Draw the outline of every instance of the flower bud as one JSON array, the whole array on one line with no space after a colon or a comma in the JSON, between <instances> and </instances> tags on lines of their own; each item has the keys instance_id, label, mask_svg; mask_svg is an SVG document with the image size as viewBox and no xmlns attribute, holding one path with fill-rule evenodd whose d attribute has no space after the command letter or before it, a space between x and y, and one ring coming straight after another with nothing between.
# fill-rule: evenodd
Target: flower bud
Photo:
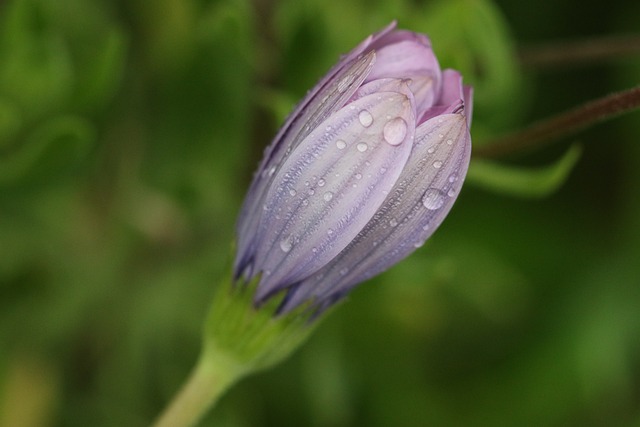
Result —
<instances>
[{"instance_id":1,"label":"flower bud","mask_svg":"<svg viewBox=\"0 0 640 427\"><path fill-rule=\"evenodd\" d=\"M236 280L259 280L253 301L259 305L278 292L287 293L279 310L287 313L304 303L320 311L332 305L357 284L382 272L410 254L428 239L451 209L466 174L470 158L471 88L462 85L461 75L453 70L441 70L428 40L424 35L397 30L393 24L369 37L341 60L307 95L289 116L265 154L245 199L237 226L238 238L234 274Z\"/></svg>"}]
</instances>

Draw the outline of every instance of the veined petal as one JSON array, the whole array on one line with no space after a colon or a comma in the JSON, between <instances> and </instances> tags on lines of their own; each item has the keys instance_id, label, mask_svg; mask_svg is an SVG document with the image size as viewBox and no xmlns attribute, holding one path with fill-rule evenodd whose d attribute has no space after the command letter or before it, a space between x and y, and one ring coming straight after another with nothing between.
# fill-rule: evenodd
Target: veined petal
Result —
<instances>
[{"instance_id":1,"label":"veined petal","mask_svg":"<svg viewBox=\"0 0 640 427\"><path fill-rule=\"evenodd\" d=\"M303 141L305 137L332 114L344 106L358 88L369 73L375 61L375 52L370 52L346 65L335 73L331 81L325 82L324 87L314 92L314 96L306 98L293 112L272 143L267 149L259 168L249 189L239 216L237 228L238 237L236 258L234 267L235 275L239 276L247 267L253 255L252 244L261 213L261 207L264 203L267 188L271 186L275 174L291 152Z\"/></svg>"},{"instance_id":2,"label":"veined petal","mask_svg":"<svg viewBox=\"0 0 640 427\"><path fill-rule=\"evenodd\" d=\"M470 157L471 144L469 132L465 118L462 114L447 114L430 120L417 129L413 150L410 158L392 191L372 219L351 243L332 261L313 275L301 281L292 287L281 309L285 313L305 301L311 301L320 310L340 298L357 284L378 274L407 256L423 244L441 223L453 205L466 174Z\"/></svg>"},{"instance_id":3,"label":"veined petal","mask_svg":"<svg viewBox=\"0 0 640 427\"><path fill-rule=\"evenodd\" d=\"M467 104L465 104L467 94L462 83L462 76L456 70L446 69L442 75L442 86L440 95L434 106L426 111L419 120L419 123L423 123L430 119L439 115L455 113L463 111ZM469 110L464 114L470 114ZM470 90L468 95L471 96Z\"/></svg>"},{"instance_id":4,"label":"veined petal","mask_svg":"<svg viewBox=\"0 0 640 427\"><path fill-rule=\"evenodd\" d=\"M366 80L367 81L383 78L406 78L412 76L425 76L433 79L435 88L439 88L441 83L441 72L437 59L434 54L429 41L424 36L422 42L411 40L402 40L376 49L377 61Z\"/></svg>"},{"instance_id":5,"label":"veined petal","mask_svg":"<svg viewBox=\"0 0 640 427\"><path fill-rule=\"evenodd\" d=\"M411 93L405 84L400 92L377 92L361 97L334 114L307 137L286 161L276 175L265 199L264 210L255 239L257 243L255 269L263 273L256 295L256 302L260 302L275 292L310 275L325 265L346 247L374 215L400 175L410 154L415 130L415 108Z\"/></svg>"}]
</instances>

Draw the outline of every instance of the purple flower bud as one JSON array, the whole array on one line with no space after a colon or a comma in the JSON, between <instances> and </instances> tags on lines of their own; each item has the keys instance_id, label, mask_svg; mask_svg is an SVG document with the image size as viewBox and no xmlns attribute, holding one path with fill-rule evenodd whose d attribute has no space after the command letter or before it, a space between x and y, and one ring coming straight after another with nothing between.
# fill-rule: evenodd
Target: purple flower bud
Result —
<instances>
[{"instance_id":1,"label":"purple flower bud","mask_svg":"<svg viewBox=\"0 0 640 427\"><path fill-rule=\"evenodd\" d=\"M341 298L357 284L382 272L410 254L430 237L452 207L466 174L470 158L471 87L463 86L460 74L453 70L441 70L428 40L424 35L397 30L393 24L369 37L341 60L307 95L291 114L267 150L247 194L238 222L238 244L234 271L235 279L251 280L260 277L254 301L258 305L280 291L287 292L280 311L287 312L306 302L321 311Z\"/></svg>"}]
</instances>

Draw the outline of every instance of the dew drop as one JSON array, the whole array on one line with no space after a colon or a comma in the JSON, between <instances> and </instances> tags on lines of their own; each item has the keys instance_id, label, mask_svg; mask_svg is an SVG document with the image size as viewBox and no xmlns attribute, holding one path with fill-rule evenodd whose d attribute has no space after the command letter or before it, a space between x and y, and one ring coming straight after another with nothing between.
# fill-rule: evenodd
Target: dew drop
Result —
<instances>
[{"instance_id":1,"label":"dew drop","mask_svg":"<svg viewBox=\"0 0 640 427\"><path fill-rule=\"evenodd\" d=\"M451 174L448 179L449 182L452 183L456 182L458 179L458 175L454 173L455 174Z\"/></svg>"},{"instance_id":2,"label":"dew drop","mask_svg":"<svg viewBox=\"0 0 640 427\"><path fill-rule=\"evenodd\" d=\"M292 237L289 235L280 241L280 247L283 252L288 253L292 248L293 244L292 239Z\"/></svg>"},{"instance_id":3,"label":"dew drop","mask_svg":"<svg viewBox=\"0 0 640 427\"><path fill-rule=\"evenodd\" d=\"M456 194L456 190L452 188L452 189L449 190L447 194L450 197L454 197Z\"/></svg>"},{"instance_id":4,"label":"dew drop","mask_svg":"<svg viewBox=\"0 0 640 427\"><path fill-rule=\"evenodd\" d=\"M331 192L326 192L325 194L324 192L323 199L328 202L332 200L333 196L333 193Z\"/></svg>"},{"instance_id":5,"label":"dew drop","mask_svg":"<svg viewBox=\"0 0 640 427\"><path fill-rule=\"evenodd\" d=\"M340 139L336 141L336 147L341 150L345 148L346 148L347 145L345 141Z\"/></svg>"},{"instance_id":6,"label":"dew drop","mask_svg":"<svg viewBox=\"0 0 640 427\"><path fill-rule=\"evenodd\" d=\"M392 227L396 227L398 224L397 220L394 218L393 218L389 221L389 225Z\"/></svg>"},{"instance_id":7,"label":"dew drop","mask_svg":"<svg viewBox=\"0 0 640 427\"><path fill-rule=\"evenodd\" d=\"M390 144L395 146L401 144L406 137L407 129L407 124L405 120L400 117L396 117L386 123L383 129L383 136L386 142Z\"/></svg>"},{"instance_id":8,"label":"dew drop","mask_svg":"<svg viewBox=\"0 0 640 427\"><path fill-rule=\"evenodd\" d=\"M361 152L365 152L368 148L368 145L366 143L362 142L361 142L357 144L357 150Z\"/></svg>"},{"instance_id":9,"label":"dew drop","mask_svg":"<svg viewBox=\"0 0 640 427\"><path fill-rule=\"evenodd\" d=\"M349 269L347 268L342 268L340 271L340 275L344 276L345 275L348 273Z\"/></svg>"},{"instance_id":10,"label":"dew drop","mask_svg":"<svg viewBox=\"0 0 640 427\"><path fill-rule=\"evenodd\" d=\"M358 173L356 175L355 173L355 178L359 180L362 179L362 174Z\"/></svg>"},{"instance_id":11,"label":"dew drop","mask_svg":"<svg viewBox=\"0 0 640 427\"><path fill-rule=\"evenodd\" d=\"M416 248L419 248L423 246L424 244L424 242L422 241L417 241L419 242L415 242L413 246Z\"/></svg>"},{"instance_id":12,"label":"dew drop","mask_svg":"<svg viewBox=\"0 0 640 427\"><path fill-rule=\"evenodd\" d=\"M373 122L373 117L369 111L365 110L361 110L358 115L358 118L362 126L367 127L371 126Z\"/></svg>"},{"instance_id":13,"label":"dew drop","mask_svg":"<svg viewBox=\"0 0 640 427\"><path fill-rule=\"evenodd\" d=\"M446 140L447 145L451 145L449 146L453 145L453 140L451 139L447 139L447 142Z\"/></svg>"},{"instance_id":14,"label":"dew drop","mask_svg":"<svg viewBox=\"0 0 640 427\"><path fill-rule=\"evenodd\" d=\"M302 202L301 202L303 206L307 206L309 203L308 199L303 199Z\"/></svg>"},{"instance_id":15,"label":"dew drop","mask_svg":"<svg viewBox=\"0 0 640 427\"><path fill-rule=\"evenodd\" d=\"M291 189L290 188L289 193L293 198L294 195L295 197L297 193L295 189Z\"/></svg>"},{"instance_id":16,"label":"dew drop","mask_svg":"<svg viewBox=\"0 0 640 427\"><path fill-rule=\"evenodd\" d=\"M443 163L442 161L436 160L438 161L434 161L433 166L434 168L438 169L442 167Z\"/></svg>"},{"instance_id":17,"label":"dew drop","mask_svg":"<svg viewBox=\"0 0 640 427\"><path fill-rule=\"evenodd\" d=\"M431 147L427 150L427 153L431 154L434 153L435 149L433 146Z\"/></svg>"},{"instance_id":18,"label":"dew drop","mask_svg":"<svg viewBox=\"0 0 640 427\"><path fill-rule=\"evenodd\" d=\"M334 232L333 229L329 228L327 231L328 236L329 235L333 235Z\"/></svg>"},{"instance_id":19,"label":"dew drop","mask_svg":"<svg viewBox=\"0 0 640 427\"><path fill-rule=\"evenodd\" d=\"M425 193L422 199L422 204L423 202L424 207L430 210L436 210L442 207L444 203L444 198L443 194L440 190L433 188L429 188Z\"/></svg>"},{"instance_id":20,"label":"dew drop","mask_svg":"<svg viewBox=\"0 0 640 427\"><path fill-rule=\"evenodd\" d=\"M323 187L325 184L325 180L321 178L322 179L319 179L317 184L319 187Z\"/></svg>"}]
</instances>

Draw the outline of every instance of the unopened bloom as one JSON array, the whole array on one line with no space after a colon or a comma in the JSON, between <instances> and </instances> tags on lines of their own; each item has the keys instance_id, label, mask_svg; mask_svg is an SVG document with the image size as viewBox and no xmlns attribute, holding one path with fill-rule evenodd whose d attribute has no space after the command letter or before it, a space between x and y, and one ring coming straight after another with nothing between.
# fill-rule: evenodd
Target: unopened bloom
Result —
<instances>
[{"instance_id":1,"label":"unopened bloom","mask_svg":"<svg viewBox=\"0 0 640 427\"><path fill-rule=\"evenodd\" d=\"M259 305L278 292L287 293L279 310L286 313L305 302L320 311L333 304L359 283L380 273L407 256L424 243L441 223L455 201L468 168L471 146L469 127L471 112L471 89L463 85L461 75L455 70L441 70L427 36L397 29L393 24L369 37L341 60L307 95L292 112L267 150L246 196L237 227L238 239L234 273L235 279L259 280L253 302Z\"/></svg>"}]
</instances>

